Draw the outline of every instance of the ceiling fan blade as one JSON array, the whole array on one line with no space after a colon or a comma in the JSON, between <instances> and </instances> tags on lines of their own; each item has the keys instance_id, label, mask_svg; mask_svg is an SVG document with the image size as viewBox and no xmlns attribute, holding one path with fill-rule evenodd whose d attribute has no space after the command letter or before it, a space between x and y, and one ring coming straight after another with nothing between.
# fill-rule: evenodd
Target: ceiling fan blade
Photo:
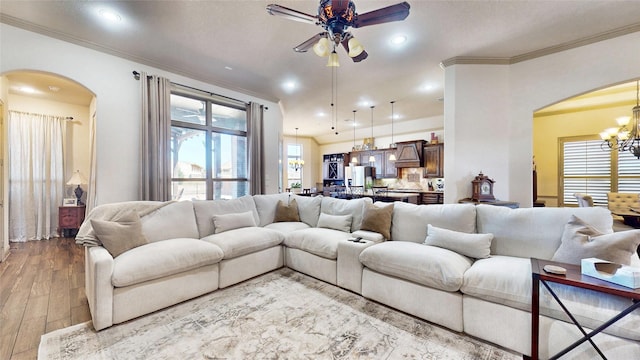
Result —
<instances>
[{"instance_id":1,"label":"ceiling fan blade","mask_svg":"<svg viewBox=\"0 0 640 360\"><path fill-rule=\"evenodd\" d=\"M356 28L390 22L404 20L409 14L410 6L408 2L403 2L397 4L382 8L362 14L358 14L352 26Z\"/></svg>"},{"instance_id":2,"label":"ceiling fan blade","mask_svg":"<svg viewBox=\"0 0 640 360\"><path fill-rule=\"evenodd\" d=\"M267 5L266 9L269 14L276 16L280 16L291 20L303 22L313 24L317 24L318 22L317 16L315 16L285 7L275 4Z\"/></svg>"},{"instance_id":3,"label":"ceiling fan blade","mask_svg":"<svg viewBox=\"0 0 640 360\"><path fill-rule=\"evenodd\" d=\"M304 42L295 47L294 46L294 51L301 53L307 52L308 48L309 49L315 44L323 37L327 37L328 33L327 32L323 32L318 34L317 34Z\"/></svg>"}]
</instances>

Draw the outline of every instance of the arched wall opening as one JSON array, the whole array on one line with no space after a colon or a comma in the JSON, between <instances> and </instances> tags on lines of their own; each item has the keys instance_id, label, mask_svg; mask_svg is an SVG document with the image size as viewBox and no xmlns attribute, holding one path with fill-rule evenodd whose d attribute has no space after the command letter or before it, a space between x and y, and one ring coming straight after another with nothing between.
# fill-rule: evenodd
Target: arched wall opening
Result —
<instances>
[{"instance_id":1,"label":"arched wall opening","mask_svg":"<svg viewBox=\"0 0 640 360\"><path fill-rule=\"evenodd\" d=\"M631 110L636 104L636 79L631 79L622 83L608 84L590 91L567 98L544 107L534 112L533 117L533 152L537 168L537 187L538 199L545 201L546 206L565 206L562 196L561 189L560 159L559 139L575 137L599 139L599 133L608 128L617 126L615 119L621 116L631 116Z\"/></svg>"},{"instance_id":2,"label":"arched wall opening","mask_svg":"<svg viewBox=\"0 0 640 360\"><path fill-rule=\"evenodd\" d=\"M4 165L1 173L2 193L2 203L7 205L2 207L3 226L2 230L3 244L0 260L8 255L9 201L9 183L11 179L8 162L10 141L7 137L9 112L14 111L56 116L68 118L66 129L64 148L64 177L68 180L77 169L89 180L92 176L92 154L91 145L92 133L96 127L91 123L95 121L96 111L96 94L80 83L62 75L54 73L28 69L6 71L0 75L0 99L3 103L2 116L5 120L2 132L3 142L2 156ZM73 197L74 186L65 185L64 197ZM87 192L89 184L84 184L83 189ZM86 201L87 193L83 197Z\"/></svg>"}]
</instances>

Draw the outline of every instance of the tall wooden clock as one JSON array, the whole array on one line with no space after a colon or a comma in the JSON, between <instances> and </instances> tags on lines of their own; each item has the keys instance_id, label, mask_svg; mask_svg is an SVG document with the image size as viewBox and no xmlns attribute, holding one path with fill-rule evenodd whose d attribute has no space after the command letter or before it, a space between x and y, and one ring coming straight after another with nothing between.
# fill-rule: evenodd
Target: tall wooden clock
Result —
<instances>
[{"instance_id":1,"label":"tall wooden clock","mask_svg":"<svg viewBox=\"0 0 640 360\"><path fill-rule=\"evenodd\" d=\"M481 172L474 179L472 182L472 200L477 201L494 201L495 199L493 192L493 185L495 181L489 178Z\"/></svg>"}]
</instances>

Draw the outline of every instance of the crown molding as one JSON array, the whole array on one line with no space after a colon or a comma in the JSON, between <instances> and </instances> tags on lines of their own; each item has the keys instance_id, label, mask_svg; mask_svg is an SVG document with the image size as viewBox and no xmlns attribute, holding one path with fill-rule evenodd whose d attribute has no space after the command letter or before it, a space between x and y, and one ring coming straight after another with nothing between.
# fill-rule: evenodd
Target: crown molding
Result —
<instances>
[{"instance_id":1,"label":"crown molding","mask_svg":"<svg viewBox=\"0 0 640 360\"><path fill-rule=\"evenodd\" d=\"M453 65L471 64L476 65L507 65L511 64L511 58L503 57L484 57L462 56L458 56L456 57L450 58L441 62L443 67L447 67Z\"/></svg>"},{"instance_id":2,"label":"crown molding","mask_svg":"<svg viewBox=\"0 0 640 360\"><path fill-rule=\"evenodd\" d=\"M626 106L630 108L636 105L636 101L626 100L628 101L621 101L610 103L585 106L576 107L563 109L559 110L549 111L538 111L534 112L534 118L550 116L561 115L580 112L607 109Z\"/></svg>"},{"instance_id":3,"label":"crown molding","mask_svg":"<svg viewBox=\"0 0 640 360\"><path fill-rule=\"evenodd\" d=\"M127 53L116 50L99 44L75 37L63 32L53 30L15 17L0 13L0 22L12 26L25 30L94 50L100 52L166 71L230 90L276 103L280 100L273 97L236 86L232 84L209 77L203 77L180 68L171 67L147 58L143 58Z\"/></svg>"},{"instance_id":4,"label":"crown molding","mask_svg":"<svg viewBox=\"0 0 640 360\"><path fill-rule=\"evenodd\" d=\"M451 65L472 64L477 65L487 64L492 65L508 65L517 63L576 48L602 41L611 39L640 31L640 23L630 25L587 37L557 45L544 48L511 57L483 57L461 56L450 58L441 62L443 67L447 67Z\"/></svg>"}]
</instances>

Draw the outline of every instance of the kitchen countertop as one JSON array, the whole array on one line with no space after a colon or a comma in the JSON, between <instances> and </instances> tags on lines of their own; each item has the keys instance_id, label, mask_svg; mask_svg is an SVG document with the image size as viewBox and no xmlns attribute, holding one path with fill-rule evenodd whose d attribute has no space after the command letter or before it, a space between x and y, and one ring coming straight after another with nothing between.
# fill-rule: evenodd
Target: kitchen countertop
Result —
<instances>
[{"instance_id":1,"label":"kitchen countertop","mask_svg":"<svg viewBox=\"0 0 640 360\"><path fill-rule=\"evenodd\" d=\"M416 189L388 189L388 192L405 193L419 193L417 194L426 193L438 193L442 194L445 192L443 191L428 190Z\"/></svg>"},{"instance_id":2,"label":"kitchen countertop","mask_svg":"<svg viewBox=\"0 0 640 360\"><path fill-rule=\"evenodd\" d=\"M374 196L390 198L404 198L413 196L417 196L416 197L421 195L421 193L417 192L393 192L389 191L385 194L381 193L376 194L376 195L369 193L364 194L364 196L372 197Z\"/></svg>"}]
</instances>

